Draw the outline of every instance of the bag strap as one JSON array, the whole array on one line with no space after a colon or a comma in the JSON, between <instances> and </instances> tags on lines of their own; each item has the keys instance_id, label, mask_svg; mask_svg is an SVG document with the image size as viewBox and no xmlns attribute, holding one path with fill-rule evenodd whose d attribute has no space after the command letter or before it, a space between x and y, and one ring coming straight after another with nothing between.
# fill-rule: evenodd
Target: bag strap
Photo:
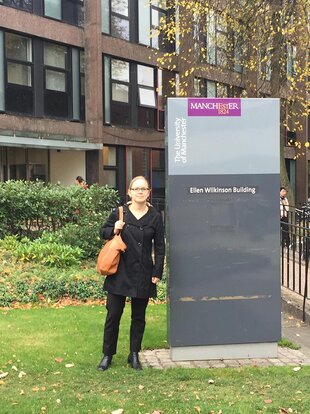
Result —
<instances>
[{"instance_id":1,"label":"bag strap","mask_svg":"<svg viewBox=\"0 0 310 414\"><path fill-rule=\"evenodd\" d=\"M123 206L119 206L118 208L119 212L119 220L124 221L123 218L124 220L124 215ZM119 235L121 232L121 230L118 230L116 234Z\"/></svg>"},{"instance_id":2,"label":"bag strap","mask_svg":"<svg viewBox=\"0 0 310 414\"><path fill-rule=\"evenodd\" d=\"M124 220L124 215L123 206L120 206L118 207L119 211L119 220L124 221L123 218Z\"/></svg>"}]
</instances>

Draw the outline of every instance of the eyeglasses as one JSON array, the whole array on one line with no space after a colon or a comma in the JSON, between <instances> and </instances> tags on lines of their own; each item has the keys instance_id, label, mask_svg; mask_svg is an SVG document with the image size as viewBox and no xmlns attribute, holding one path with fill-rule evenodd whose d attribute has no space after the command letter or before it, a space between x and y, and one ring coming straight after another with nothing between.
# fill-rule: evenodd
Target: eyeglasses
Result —
<instances>
[{"instance_id":1,"label":"eyeglasses","mask_svg":"<svg viewBox=\"0 0 310 414\"><path fill-rule=\"evenodd\" d=\"M144 192L149 191L149 188L147 188L141 187L143 188L138 187L136 188L131 188L131 191L137 192L141 192L139 191Z\"/></svg>"}]
</instances>

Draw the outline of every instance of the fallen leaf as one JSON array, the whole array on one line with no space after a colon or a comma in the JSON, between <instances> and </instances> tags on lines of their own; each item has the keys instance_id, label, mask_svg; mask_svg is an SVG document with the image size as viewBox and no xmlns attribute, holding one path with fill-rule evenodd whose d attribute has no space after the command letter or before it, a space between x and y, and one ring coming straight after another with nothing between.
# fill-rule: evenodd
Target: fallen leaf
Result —
<instances>
[{"instance_id":1,"label":"fallen leaf","mask_svg":"<svg viewBox=\"0 0 310 414\"><path fill-rule=\"evenodd\" d=\"M37 392L38 392L40 388L37 386L35 387L34 388L33 386L32 391Z\"/></svg>"},{"instance_id":2,"label":"fallen leaf","mask_svg":"<svg viewBox=\"0 0 310 414\"><path fill-rule=\"evenodd\" d=\"M46 387L44 386L42 386L41 389L42 391L46 391Z\"/></svg>"},{"instance_id":3,"label":"fallen leaf","mask_svg":"<svg viewBox=\"0 0 310 414\"><path fill-rule=\"evenodd\" d=\"M210 384L214 384L214 380L213 379L209 379L208 382Z\"/></svg>"},{"instance_id":4,"label":"fallen leaf","mask_svg":"<svg viewBox=\"0 0 310 414\"><path fill-rule=\"evenodd\" d=\"M24 390L21 390L20 393L20 395L24 395L25 394Z\"/></svg>"},{"instance_id":5,"label":"fallen leaf","mask_svg":"<svg viewBox=\"0 0 310 414\"><path fill-rule=\"evenodd\" d=\"M142 385L140 385L138 386L139 390L145 389L144 388L144 386Z\"/></svg>"},{"instance_id":6,"label":"fallen leaf","mask_svg":"<svg viewBox=\"0 0 310 414\"><path fill-rule=\"evenodd\" d=\"M110 414L123 414L124 410L123 409L119 409L114 411Z\"/></svg>"},{"instance_id":7,"label":"fallen leaf","mask_svg":"<svg viewBox=\"0 0 310 414\"><path fill-rule=\"evenodd\" d=\"M26 373L22 371L20 371L18 375L18 376L20 379L25 376L26 376Z\"/></svg>"},{"instance_id":8,"label":"fallen leaf","mask_svg":"<svg viewBox=\"0 0 310 414\"><path fill-rule=\"evenodd\" d=\"M194 408L196 412L197 411L199 414L201 412L201 408L199 406L195 406Z\"/></svg>"},{"instance_id":9,"label":"fallen leaf","mask_svg":"<svg viewBox=\"0 0 310 414\"><path fill-rule=\"evenodd\" d=\"M53 373L54 375L58 375L62 373L58 371Z\"/></svg>"},{"instance_id":10,"label":"fallen leaf","mask_svg":"<svg viewBox=\"0 0 310 414\"><path fill-rule=\"evenodd\" d=\"M4 385L6 383L2 380L0 380L0 385Z\"/></svg>"},{"instance_id":11,"label":"fallen leaf","mask_svg":"<svg viewBox=\"0 0 310 414\"><path fill-rule=\"evenodd\" d=\"M151 413L153 414L161 414L161 412L157 410L156 410Z\"/></svg>"},{"instance_id":12,"label":"fallen leaf","mask_svg":"<svg viewBox=\"0 0 310 414\"><path fill-rule=\"evenodd\" d=\"M66 368L70 368L75 366L74 365L73 363L69 363L65 365Z\"/></svg>"},{"instance_id":13,"label":"fallen leaf","mask_svg":"<svg viewBox=\"0 0 310 414\"><path fill-rule=\"evenodd\" d=\"M265 402L263 403L267 404L271 404L273 400L271 399L267 399L263 401Z\"/></svg>"},{"instance_id":14,"label":"fallen leaf","mask_svg":"<svg viewBox=\"0 0 310 414\"><path fill-rule=\"evenodd\" d=\"M62 402L60 401L62 400L58 399L56 401L58 404Z\"/></svg>"},{"instance_id":15,"label":"fallen leaf","mask_svg":"<svg viewBox=\"0 0 310 414\"><path fill-rule=\"evenodd\" d=\"M0 372L0 379L2 379L8 376L8 372Z\"/></svg>"},{"instance_id":16,"label":"fallen leaf","mask_svg":"<svg viewBox=\"0 0 310 414\"><path fill-rule=\"evenodd\" d=\"M17 367L14 365L10 368L16 371L18 371Z\"/></svg>"},{"instance_id":17,"label":"fallen leaf","mask_svg":"<svg viewBox=\"0 0 310 414\"><path fill-rule=\"evenodd\" d=\"M297 371L301 370L301 369L300 365L299 367L295 367L294 366L293 371L297 372Z\"/></svg>"},{"instance_id":18,"label":"fallen leaf","mask_svg":"<svg viewBox=\"0 0 310 414\"><path fill-rule=\"evenodd\" d=\"M64 360L62 359L64 358L58 357L56 359L55 357L55 362L60 363Z\"/></svg>"}]
</instances>

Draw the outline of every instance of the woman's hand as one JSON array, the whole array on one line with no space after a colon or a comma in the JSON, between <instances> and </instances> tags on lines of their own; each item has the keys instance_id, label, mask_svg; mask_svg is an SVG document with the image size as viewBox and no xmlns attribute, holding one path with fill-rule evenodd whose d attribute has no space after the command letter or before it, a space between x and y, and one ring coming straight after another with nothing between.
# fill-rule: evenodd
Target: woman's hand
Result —
<instances>
[{"instance_id":1,"label":"woman's hand","mask_svg":"<svg viewBox=\"0 0 310 414\"><path fill-rule=\"evenodd\" d=\"M152 282L153 284L157 284L160 280L160 279L156 277L152 277Z\"/></svg>"},{"instance_id":2,"label":"woman's hand","mask_svg":"<svg viewBox=\"0 0 310 414\"><path fill-rule=\"evenodd\" d=\"M115 234L119 233L119 230L122 230L125 224L125 222L120 220L119 220L115 222L114 229L114 234Z\"/></svg>"}]
</instances>

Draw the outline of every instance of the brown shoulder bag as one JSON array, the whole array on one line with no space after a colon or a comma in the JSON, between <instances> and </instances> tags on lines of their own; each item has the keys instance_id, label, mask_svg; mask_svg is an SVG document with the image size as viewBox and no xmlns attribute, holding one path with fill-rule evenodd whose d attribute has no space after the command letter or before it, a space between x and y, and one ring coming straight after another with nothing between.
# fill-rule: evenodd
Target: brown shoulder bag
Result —
<instances>
[{"instance_id":1,"label":"brown shoulder bag","mask_svg":"<svg viewBox=\"0 0 310 414\"><path fill-rule=\"evenodd\" d=\"M119 230L117 234L115 234L113 238L105 243L98 256L97 261L97 271L99 274L108 276L116 273L119 264L120 258L120 254L126 250L127 246L123 241L120 234L122 230ZM123 207L119 207L119 220L123 221Z\"/></svg>"}]
</instances>

